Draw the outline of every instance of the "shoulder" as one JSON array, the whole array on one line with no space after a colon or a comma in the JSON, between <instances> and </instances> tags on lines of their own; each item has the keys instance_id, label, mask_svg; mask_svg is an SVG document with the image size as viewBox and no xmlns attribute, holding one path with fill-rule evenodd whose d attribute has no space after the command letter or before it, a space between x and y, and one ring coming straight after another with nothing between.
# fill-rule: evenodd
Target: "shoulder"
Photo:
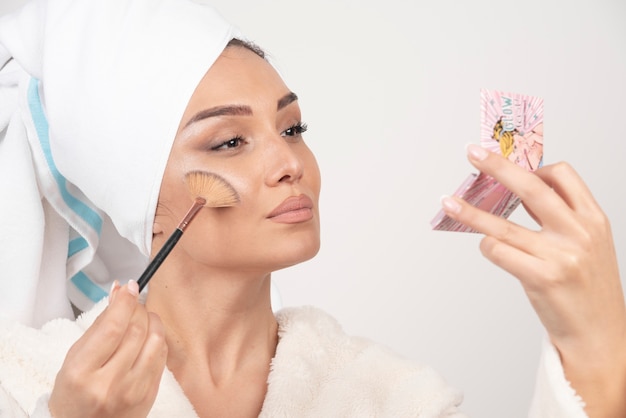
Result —
<instances>
[{"instance_id":1,"label":"shoulder","mask_svg":"<svg viewBox=\"0 0 626 418\"><path fill-rule=\"evenodd\" d=\"M335 342L337 338L348 338L335 318L322 310L311 306L305 306L301 307L294 307L284 308L276 313L276 317L279 328L278 330L281 343L286 339L305 337L314 338L322 338Z\"/></svg>"},{"instance_id":2,"label":"shoulder","mask_svg":"<svg viewBox=\"0 0 626 418\"><path fill-rule=\"evenodd\" d=\"M352 416L365 415L388 416L419 416L418 411L438 411L435 416L440 416L442 411L455 410L462 396L453 389L431 368L403 358L384 346L366 339L347 335L335 319L321 310L311 307L283 309L276 314L279 325L279 342L269 378L269 386L264 411L274 408L272 414L290 416Z\"/></svg>"}]
</instances>

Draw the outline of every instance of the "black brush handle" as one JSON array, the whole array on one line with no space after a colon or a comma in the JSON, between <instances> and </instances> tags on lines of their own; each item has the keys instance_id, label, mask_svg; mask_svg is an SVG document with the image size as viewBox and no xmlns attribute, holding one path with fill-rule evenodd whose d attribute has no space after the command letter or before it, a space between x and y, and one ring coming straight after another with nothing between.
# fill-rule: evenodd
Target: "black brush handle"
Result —
<instances>
[{"instance_id":1,"label":"black brush handle","mask_svg":"<svg viewBox=\"0 0 626 418\"><path fill-rule=\"evenodd\" d=\"M137 281L140 293L144 288L148 282L174 247L184 232L181 229L177 228L168 239L153 259L146 268L143 273Z\"/></svg>"}]
</instances>

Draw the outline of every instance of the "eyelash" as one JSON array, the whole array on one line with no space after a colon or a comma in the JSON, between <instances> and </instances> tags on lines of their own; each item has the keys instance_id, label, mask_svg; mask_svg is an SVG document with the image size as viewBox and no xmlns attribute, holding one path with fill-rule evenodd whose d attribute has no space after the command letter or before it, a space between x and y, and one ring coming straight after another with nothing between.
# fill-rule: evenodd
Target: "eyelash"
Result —
<instances>
[{"instance_id":1,"label":"eyelash","mask_svg":"<svg viewBox=\"0 0 626 418\"><path fill-rule=\"evenodd\" d=\"M283 132L283 135L290 136L299 136L306 132L308 128L307 123L297 122ZM288 131L294 131L290 134L287 134Z\"/></svg>"},{"instance_id":2,"label":"eyelash","mask_svg":"<svg viewBox=\"0 0 626 418\"><path fill-rule=\"evenodd\" d=\"M285 136L292 137L300 136L308 130L308 127L306 123L298 122L291 126L281 133L281 136ZM223 142L218 145L211 148L214 151L218 151L224 149L230 149L235 148L241 145L245 140L242 136L238 135L228 140Z\"/></svg>"},{"instance_id":3,"label":"eyelash","mask_svg":"<svg viewBox=\"0 0 626 418\"><path fill-rule=\"evenodd\" d=\"M230 149L238 147L244 140L244 138L243 137L238 135L216 146L212 147L211 148L212 151L218 151L224 149Z\"/></svg>"}]
</instances>

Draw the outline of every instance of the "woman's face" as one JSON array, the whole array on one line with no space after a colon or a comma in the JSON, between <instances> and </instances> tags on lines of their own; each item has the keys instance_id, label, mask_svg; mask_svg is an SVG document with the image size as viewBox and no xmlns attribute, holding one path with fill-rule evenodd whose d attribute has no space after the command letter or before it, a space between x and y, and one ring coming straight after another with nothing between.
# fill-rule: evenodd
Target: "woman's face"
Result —
<instances>
[{"instance_id":1,"label":"woman's face","mask_svg":"<svg viewBox=\"0 0 626 418\"><path fill-rule=\"evenodd\" d=\"M251 51L242 47L228 47L209 70L196 89L183 116L164 175L154 225L153 254L159 249L194 201L184 181L186 173L197 170L215 173L227 180L239 194L240 203L231 208L206 208L201 210L172 253L183 269L230 269L236 271L270 272L312 258L319 250L319 221L318 200L320 189L320 175L316 160L301 135L304 130L297 98L287 87L271 65ZM294 201L306 207L297 210L287 204Z\"/></svg>"}]
</instances>

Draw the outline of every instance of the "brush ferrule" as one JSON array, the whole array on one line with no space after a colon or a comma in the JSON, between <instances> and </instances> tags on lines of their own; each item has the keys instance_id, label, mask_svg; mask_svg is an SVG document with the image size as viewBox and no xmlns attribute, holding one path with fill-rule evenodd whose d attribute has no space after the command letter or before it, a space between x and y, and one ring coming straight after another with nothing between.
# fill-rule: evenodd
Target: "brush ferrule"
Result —
<instances>
[{"instance_id":1,"label":"brush ferrule","mask_svg":"<svg viewBox=\"0 0 626 418\"><path fill-rule=\"evenodd\" d=\"M201 208L206 204L206 200L201 197L197 197L192 207L190 208L185 216L180 223L177 228L182 231L186 230L185 229Z\"/></svg>"}]
</instances>

